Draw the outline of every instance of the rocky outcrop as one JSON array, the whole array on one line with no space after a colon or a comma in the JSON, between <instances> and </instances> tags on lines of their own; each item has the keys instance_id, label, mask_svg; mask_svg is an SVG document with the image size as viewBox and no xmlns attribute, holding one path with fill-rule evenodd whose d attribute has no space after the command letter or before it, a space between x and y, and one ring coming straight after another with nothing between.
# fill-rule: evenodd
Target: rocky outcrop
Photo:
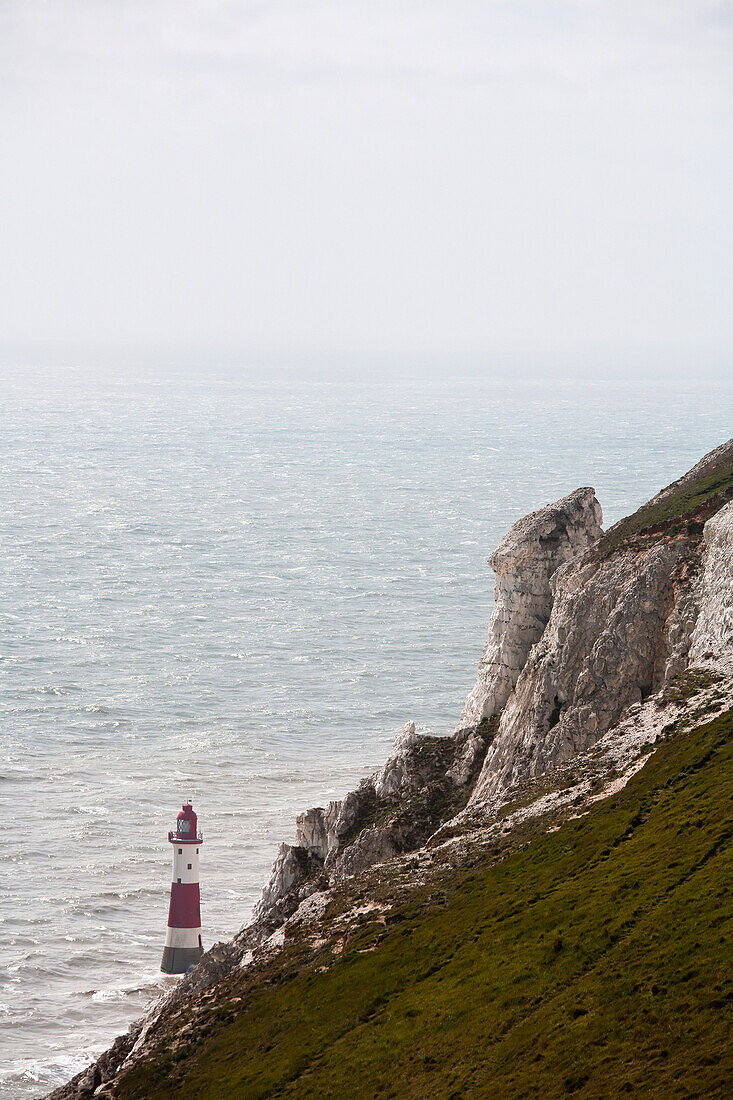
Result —
<instances>
[{"instance_id":1,"label":"rocky outcrop","mask_svg":"<svg viewBox=\"0 0 733 1100\"><path fill-rule=\"evenodd\" d=\"M700 591L700 610L691 639L690 660L696 663L709 663L733 656L733 502L708 520L704 528L705 566Z\"/></svg>"},{"instance_id":2,"label":"rocky outcrop","mask_svg":"<svg viewBox=\"0 0 733 1100\"><path fill-rule=\"evenodd\" d=\"M296 820L296 844L304 849L324 863L329 853L338 843L339 833L337 827L340 823L343 830L342 811L344 802L332 801L325 810L321 808L310 809L299 815Z\"/></svg>"},{"instance_id":3,"label":"rocky outcrop","mask_svg":"<svg viewBox=\"0 0 733 1100\"><path fill-rule=\"evenodd\" d=\"M286 916L305 895L298 893L296 902L296 891L301 885L314 879L322 869L322 861L305 847L281 844L269 880L252 914L255 922L265 919L275 913ZM287 907L283 907L283 899L288 899Z\"/></svg>"},{"instance_id":4,"label":"rocky outcrop","mask_svg":"<svg viewBox=\"0 0 733 1100\"><path fill-rule=\"evenodd\" d=\"M676 703L662 693L630 708L624 720L588 751L557 767L541 780L527 781L517 802L492 819L465 817L462 827L445 827L432 836L427 846L311 894L266 939L255 925L247 928L230 944L216 946L174 989L92 1066L53 1094L54 1100L78 1100L93 1093L110 1099L158 1095L152 1091L140 1092L138 1073L182 1094L190 1090L199 1052L219 1043L221 1032L258 1000L265 1005L273 988L297 980L305 1011L309 1011L310 977L338 966L345 952L351 951L350 972L362 954L377 950L388 927L422 931L421 914L430 919L447 904L455 873L471 883L478 872L506 859L569 820L576 822L603 799L617 795L669 737L678 737L688 722L699 725L704 715L733 707L733 678L690 676ZM420 946L426 960L419 976L431 973L432 936L426 934ZM485 919L485 900L479 895L477 926ZM405 952L417 950L413 939L405 939ZM507 893L506 912L511 915L513 894ZM366 924L371 928L368 939L363 936ZM246 1059L247 1048L238 1048ZM598 932L607 937L606 926Z\"/></svg>"},{"instance_id":5,"label":"rocky outcrop","mask_svg":"<svg viewBox=\"0 0 733 1100\"><path fill-rule=\"evenodd\" d=\"M489 800L501 791L542 773L591 745L616 723L627 707L642 700L662 684L669 653L666 625L674 607L674 577L692 551L683 540L671 544L661 543L642 553L619 553L601 562L588 555L568 564L555 575L553 613L541 640L533 649L501 717L498 732L472 796L473 802Z\"/></svg>"},{"instance_id":6,"label":"rocky outcrop","mask_svg":"<svg viewBox=\"0 0 733 1100\"><path fill-rule=\"evenodd\" d=\"M393 751L382 768L339 802L330 802L327 808L311 808L297 817L296 846L282 844L268 884L254 912L254 919L270 928L290 915L309 894L329 883L340 882L372 866L420 847L438 827L465 805L472 784L478 774L493 732L487 724L480 731L472 728L458 730L450 737L439 738L417 732L414 723L408 723L396 738Z\"/></svg>"},{"instance_id":7,"label":"rocky outcrop","mask_svg":"<svg viewBox=\"0 0 733 1100\"><path fill-rule=\"evenodd\" d=\"M708 454L687 474L663 490L635 514L613 526L593 547L581 549L556 570L550 579L552 609L547 624L517 676L513 692L507 696L497 732L472 795L472 803L496 804L507 798L516 785L537 776L592 745L619 721L626 709L660 688L664 682L710 651L716 660L731 638L731 505L724 505L733 493L733 440ZM505 619L495 647L499 652L525 624L525 611L521 608L517 625L511 615ZM531 572L531 556L524 569ZM537 554L544 569L544 554Z\"/></svg>"},{"instance_id":8,"label":"rocky outcrop","mask_svg":"<svg viewBox=\"0 0 733 1100\"><path fill-rule=\"evenodd\" d=\"M119 1066L130 1054L140 1030L134 1026L128 1033L117 1038L110 1049L101 1056L99 1060L88 1067L76 1080L76 1095L83 1097L95 1095L99 1096L103 1094L103 1086L113 1079Z\"/></svg>"},{"instance_id":9,"label":"rocky outcrop","mask_svg":"<svg viewBox=\"0 0 733 1100\"><path fill-rule=\"evenodd\" d=\"M595 543L601 535L602 511L592 488L581 488L562 499L519 520L502 539L488 560L496 576L493 612L489 627L489 638L480 661L476 685L466 701L459 725L464 727L478 724L482 719L500 711L506 703L526 662L531 647L541 638L550 616L554 595L551 580L559 567Z\"/></svg>"},{"instance_id":10,"label":"rocky outcrop","mask_svg":"<svg viewBox=\"0 0 733 1100\"><path fill-rule=\"evenodd\" d=\"M433 823L438 802L433 785L462 787L475 775L486 749L485 740L474 736L469 748L464 738L439 739L417 734L414 723L408 723L396 739L393 751L382 768L341 801L331 801L326 808L311 808L298 815L296 822L296 845L281 844L270 878L253 913L255 922L271 922L286 918L323 881L318 878L323 872L335 882L419 845L426 837L426 831ZM408 829L394 813L405 795L419 791L425 796L426 816L419 826L413 815Z\"/></svg>"},{"instance_id":11,"label":"rocky outcrop","mask_svg":"<svg viewBox=\"0 0 733 1100\"><path fill-rule=\"evenodd\" d=\"M383 767L373 779L373 785L377 797L382 799L397 795L406 789L416 784L416 754L411 750L422 741L413 723L408 723L395 741L392 753Z\"/></svg>"}]
</instances>

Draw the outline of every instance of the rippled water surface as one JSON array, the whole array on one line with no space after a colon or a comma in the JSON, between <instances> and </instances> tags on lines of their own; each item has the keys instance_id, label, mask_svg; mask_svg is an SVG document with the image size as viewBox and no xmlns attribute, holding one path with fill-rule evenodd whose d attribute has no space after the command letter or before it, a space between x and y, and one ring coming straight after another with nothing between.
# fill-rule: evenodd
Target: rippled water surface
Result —
<instances>
[{"instance_id":1,"label":"rippled water surface","mask_svg":"<svg viewBox=\"0 0 733 1100\"><path fill-rule=\"evenodd\" d=\"M492 604L487 552L513 519L583 484L595 485L608 523L632 509L731 433L731 388L456 382L305 383L252 380L232 374L42 372L17 369L0 381L0 533L1 800L3 847L0 871L0 1097L34 1097L80 1068L130 1022L165 983L158 971L167 914L169 855L166 834L184 796L192 795L203 827L202 900L205 944L230 936L246 919L281 839L291 840L295 812L340 796L384 758L393 737L408 718L437 733L451 730L472 682Z\"/></svg>"}]
</instances>

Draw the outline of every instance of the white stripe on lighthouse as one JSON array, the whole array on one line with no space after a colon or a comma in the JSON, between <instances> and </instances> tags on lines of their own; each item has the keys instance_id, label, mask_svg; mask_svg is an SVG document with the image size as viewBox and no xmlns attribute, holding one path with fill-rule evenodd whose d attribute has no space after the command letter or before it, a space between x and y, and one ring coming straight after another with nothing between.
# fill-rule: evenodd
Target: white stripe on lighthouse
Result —
<instances>
[{"instance_id":1,"label":"white stripe on lighthouse","mask_svg":"<svg viewBox=\"0 0 733 1100\"><path fill-rule=\"evenodd\" d=\"M172 948L199 948L201 928L176 928L168 926L164 946Z\"/></svg>"},{"instance_id":2,"label":"white stripe on lighthouse","mask_svg":"<svg viewBox=\"0 0 733 1100\"><path fill-rule=\"evenodd\" d=\"M173 861L172 882L190 883L199 882L199 856L194 844L181 844L173 841L174 856Z\"/></svg>"}]
</instances>

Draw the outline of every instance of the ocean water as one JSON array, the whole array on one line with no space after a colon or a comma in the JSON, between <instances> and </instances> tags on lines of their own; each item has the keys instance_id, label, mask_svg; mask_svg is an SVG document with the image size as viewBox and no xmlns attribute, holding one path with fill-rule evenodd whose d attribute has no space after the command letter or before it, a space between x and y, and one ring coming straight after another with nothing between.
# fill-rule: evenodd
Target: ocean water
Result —
<instances>
[{"instance_id":1,"label":"ocean water","mask_svg":"<svg viewBox=\"0 0 733 1100\"><path fill-rule=\"evenodd\" d=\"M419 381L297 382L226 372L33 370L17 368L2 378L0 434L0 709L0 829L0 1098L37 1097L86 1064L172 980L158 973L166 923L170 868L166 835L185 796L192 796L204 833L201 874L204 943L230 937L246 921L281 840L292 840L296 812L341 796L384 759L394 736L408 719L437 734L452 730L474 678L491 608L492 579L485 557L511 521L584 483L595 486L608 523L627 513L732 433L733 393L729 386Z\"/></svg>"}]
</instances>

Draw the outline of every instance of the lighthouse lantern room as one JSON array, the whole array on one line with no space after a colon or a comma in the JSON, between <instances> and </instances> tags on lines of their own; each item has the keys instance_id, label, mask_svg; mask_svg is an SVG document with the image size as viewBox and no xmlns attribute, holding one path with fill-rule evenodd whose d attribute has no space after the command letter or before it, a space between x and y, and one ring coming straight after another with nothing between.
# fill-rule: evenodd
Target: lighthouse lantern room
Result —
<instances>
[{"instance_id":1,"label":"lighthouse lantern room","mask_svg":"<svg viewBox=\"0 0 733 1100\"><path fill-rule=\"evenodd\" d=\"M173 869L167 933L161 966L163 972L171 974L184 973L197 963L203 953L201 933L199 878L199 851L204 839L198 829L197 817L190 802L185 803L177 817L176 830L169 832L168 839L173 847Z\"/></svg>"}]
</instances>

